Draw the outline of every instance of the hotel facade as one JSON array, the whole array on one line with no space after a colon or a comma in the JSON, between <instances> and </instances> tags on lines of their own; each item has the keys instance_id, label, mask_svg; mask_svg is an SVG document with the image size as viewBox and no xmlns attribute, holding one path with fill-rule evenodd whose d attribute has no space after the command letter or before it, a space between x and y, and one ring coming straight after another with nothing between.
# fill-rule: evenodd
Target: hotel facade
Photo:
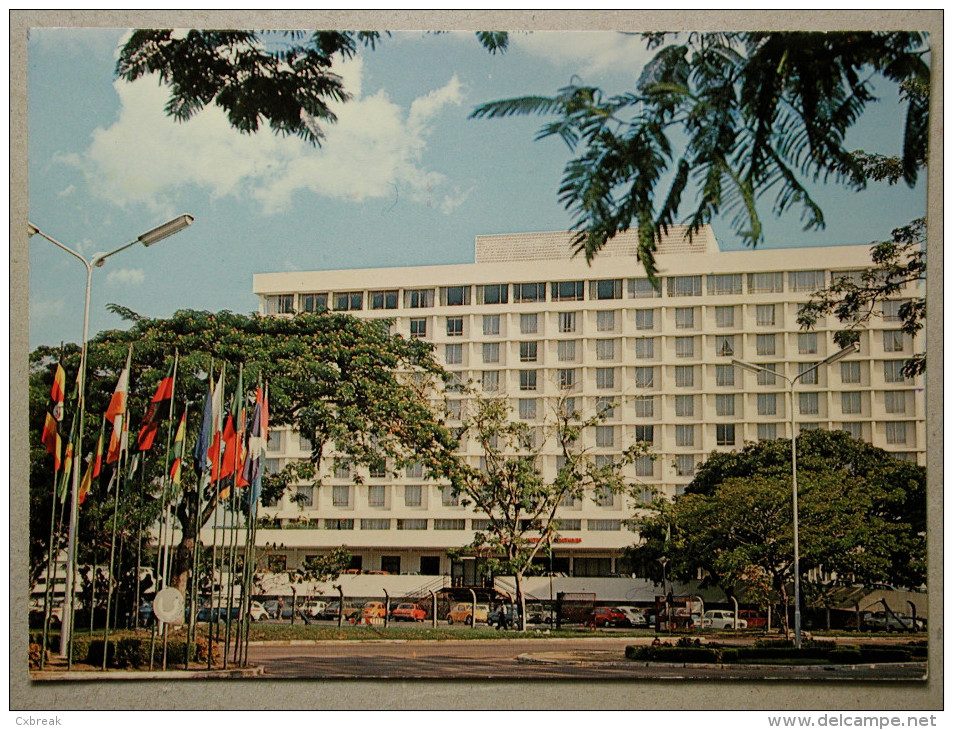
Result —
<instances>
[{"instance_id":1,"label":"hotel facade","mask_svg":"<svg viewBox=\"0 0 953 730\"><path fill-rule=\"evenodd\" d=\"M510 400L514 419L525 421L545 442L546 424L557 401L567 398L585 416L614 404L605 422L592 430L586 445L598 459L612 459L637 440L647 444L655 458L640 458L624 472L639 487L633 497L600 493L560 506L560 537L547 560L557 573L594 577L628 572L622 552L639 538L625 524L655 492L674 498L691 481L694 470L713 451L740 449L750 441L791 437L791 406L785 379L731 365L735 358L793 378L838 350L831 337L839 323L830 318L805 332L796 323L797 310L818 289L871 265L868 245L721 251L709 227L688 242L685 229L674 227L657 249L660 291L652 287L635 255L637 242L633 232L619 235L590 262L571 254L567 232L477 236L473 264L257 274L253 281L262 314L285 315L328 308L364 318L391 318L393 332L432 343L438 360L460 381ZM395 478L388 472L355 474L346 462L330 459L320 487L302 484L296 497L262 509L278 525L258 531L258 543L273 545L273 568L294 569L308 557L345 544L355 557L353 566L368 571L454 576L473 583L472 561L450 559L446 551L467 545L486 520L412 466ZM906 459L925 464L925 401L922 378L904 378L900 367L923 344L900 332L899 305L924 291L912 287L884 306L860 333L859 352L798 379L792 400L796 429L840 429ZM275 429L269 441L267 468L276 469L308 455L311 446L291 430ZM447 400L448 425L459 425L467 413L467 396L450 393ZM460 453L476 466L482 456L474 440L464 440ZM542 468L548 476L556 473L558 455L543 446Z\"/></svg>"}]
</instances>

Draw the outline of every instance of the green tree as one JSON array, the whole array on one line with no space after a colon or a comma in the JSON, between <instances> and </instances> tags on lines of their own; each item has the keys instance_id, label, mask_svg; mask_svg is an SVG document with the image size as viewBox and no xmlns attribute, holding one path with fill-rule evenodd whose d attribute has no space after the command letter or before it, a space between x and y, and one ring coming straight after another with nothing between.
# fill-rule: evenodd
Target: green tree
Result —
<instances>
[{"instance_id":1,"label":"green tree","mask_svg":"<svg viewBox=\"0 0 953 730\"><path fill-rule=\"evenodd\" d=\"M884 303L898 296L910 297L899 302L897 310L891 315L898 319L901 332L913 338L923 329L926 313L926 300L922 295L910 295L926 278L926 220L921 218L893 231L891 240L875 243L871 249L872 266L853 276L843 276L831 282L829 286L814 293L810 301L799 308L797 322L803 328L812 329L822 317L833 315L845 328L834 334L834 341L843 348L859 338L859 333L872 319L884 316ZM926 352L917 352L904 363L903 372L906 377L915 377L926 370Z\"/></svg>"},{"instance_id":2,"label":"green tree","mask_svg":"<svg viewBox=\"0 0 953 730\"><path fill-rule=\"evenodd\" d=\"M619 493L630 493L635 487L622 473L625 466L648 451L643 443L633 444L616 457L603 459L594 454L587 441L597 425L605 422L606 410L584 417L575 407L575 399L567 397L556 399L553 410L538 427L514 419L511 408L506 399L474 394L463 430L477 442L482 458L482 465L476 469L461 458L446 462L443 470L434 474L449 480L449 488L462 504L471 506L487 516L487 528L476 532L473 542L462 551L485 556L494 573L514 575L522 615L526 616L522 580L534 571L533 561L559 534L558 508L567 500L597 499ZM546 476L541 457L548 442L554 444L560 457L555 476Z\"/></svg>"},{"instance_id":3,"label":"green tree","mask_svg":"<svg viewBox=\"0 0 953 730\"><path fill-rule=\"evenodd\" d=\"M730 32L726 33L645 34L649 49L657 49L632 91L607 97L598 87L570 84L551 96L526 96L483 104L473 111L471 118L497 118L524 115L556 117L540 128L537 139L556 136L579 154L566 165L558 196L574 217L574 248L589 260L616 234L638 226L639 256L650 278L655 279L654 250L663 233L676 222L685 201L695 201L685 219L693 233L722 213L730 215L735 232L753 246L764 240L758 202L772 195L772 210L777 216L799 207L807 230L825 226L823 211L810 195L806 182L833 180L857 191L865 187L872 169L883 159L867 153L852 154L845 146L845 137L874 98L872 82L876 76L921 91L929 86L928 46L925 34L909 32ZM926 156L929 109L926 93L905 93L907 111L903 129L903 151L896 177L913 186Z\"/></svg>"}]
</instances>

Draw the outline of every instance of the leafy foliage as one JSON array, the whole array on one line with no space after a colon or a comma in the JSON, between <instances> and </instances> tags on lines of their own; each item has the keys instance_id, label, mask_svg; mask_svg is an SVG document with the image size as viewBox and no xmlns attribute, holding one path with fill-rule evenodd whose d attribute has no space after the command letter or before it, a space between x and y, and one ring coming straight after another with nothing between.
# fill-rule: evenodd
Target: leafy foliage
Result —
<instances>
[{"instance_id":1,"label":"leafy foliage","mask_svg":"<svg viewBox=\"0 0 953 730\"><path fill-rule=\"evenodd\" d=\"M801 328L813 328L821 317L832 314L846 327L835 334L834 339L841 347L846 346L859 337L858 331L866 326L872 318L884 316L882 308L878 310L877 305L897 296L902 296L926 279L926 220L921 218L893 231L891 240L875 243L871 249L872 266L862 271L858 277L840 277L824 289L815 292L810 301L799 309L797 320ZM897 314L902 332L912 338L923 329L926 313L926 302L924 296L914 296L900 304ZM903 368L904 376L911 377L924 373L926 366L926 355L921 352L908 359Z\"/></svg>"},{"instance_id":2,"label":"leafy foliage","mask_svg":"<svg viewBox=\"0 0 953 730\"><path fill-rule=\"evenodd\" d=\"M691 33L681 42L677 34L646 34L648 49L658 49L632 92L607 97L598 87L570 84L551 97L535 95L492 102L476 107L470 118L497 118L521 115L556 116L539 130L537 138L557 136L579 155L566 164L559 199L575 217L573 247L589 260L616 234L638 225L639 257L651 279L655 280L654 248L689 199L698 201L684 220L692 234L723 212L732 215L733 229L752 246L764 240L758 204L763 196L773 195L772 210L779 215L799 207L807 229L824 227L824 213L807 191L806 182L834 180L858 191L868 182L864 164L844 147L845 137L874 98L870 79L876 74L920 93L908 93L903 152L898 176L913 186L926 155L929 71L925 36L907 32L854 32L846 33L733 32L727 33Z\"/></svg>"}]
</instances>

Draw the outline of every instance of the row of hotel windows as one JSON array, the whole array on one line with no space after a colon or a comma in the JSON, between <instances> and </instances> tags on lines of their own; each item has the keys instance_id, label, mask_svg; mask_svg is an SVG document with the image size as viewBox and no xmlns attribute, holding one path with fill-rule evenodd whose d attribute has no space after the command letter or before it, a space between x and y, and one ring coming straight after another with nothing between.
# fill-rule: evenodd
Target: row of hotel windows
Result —
<instances>
[{"instance_id":1,"label":"row of hotel windows","mask_svg":"<svg viewBox=\"0 0 953 730\"><path fill-rule=\"evenodd\" d=\"M755 353L758 357L784 355L784 336L775 334L754 334ZM713 341L711 355L715 357L729 357L741 354L742 337L733 335L710 336ZM591 339L597 360L616 360L624 354L622 340L618 338ZM702 356L699 336L674 336L674 357L679 358L694 358ZM661 354L658 337L642 337L632 339L635 359L654 359ZM883 353L905 352L905 334L899 330L882 330ZM540 344L545 345L545 341L533 340L516 341L520 362L540 362ZM580 340L560 340L555 343L557 360L565 362L575 361L579 358ZM819 354L818 332L796 333L797 355ZM502 363L501 352L506 353L499 342L483 342L476 345L484 363ZM443 349L443 360L446 365L464 364L464 343L446 343Z\"/></svg>"},{"instance_id":2,"label":"row of hotel windows","mask_svg":"<svg viewBox=\"0 0 953 730\"><path fill-rule=\"evenodd\" d=\"M763 273L694 275L665 277L665 291L669 297L702 296L705 279L708 296L784 293L784 272L764 272ZM532 303L549 301L556 302L585 300L586 280L552 282L537 282L476 285L476 304ZM315 312L329 308L329 300L337 311L360 310L364 308L365 291L300 293L297 309L293 293L271 297L272 314L286 314L298 311ZM470 305L473 285L456 285L436 288L403 289L403 306L409 309L433 307L438 300L441 306ZM630 298L652 298L661 296L662 290L656 290L647 278L620 279L588 280L589 300L606 300L623 299L623 288ZM788 291L793 292L813 292L825 286L825 270L788 271ZM368 310L393 310L399 307L401 289L367 291ZM861 271L831 271L831 282L843 278L859 279ZM747 277L747 292L743 286Z\"/></svg>"},{"instance_id":3,"label":"row of hotel windows","mask_svg":"<svg viewBox=\"0 0 953 730\"><path fill-rule=\"evenodd\" d=\"M371 518L356 519L350 518L323 518L322 523L323 529L334 530L388 530L396 528L398 530L429 530L432 522L432 530L462 531L467 529L467 519L423 519L409 518L405 519ZM559 519L559 532L581 531L584 523L586 531L618 531L623 529L624 525L623 521L618 519ZM490 520L473 519L469 521L471 531L481 531L488 529Z\"/></svg>"}]
</instances>

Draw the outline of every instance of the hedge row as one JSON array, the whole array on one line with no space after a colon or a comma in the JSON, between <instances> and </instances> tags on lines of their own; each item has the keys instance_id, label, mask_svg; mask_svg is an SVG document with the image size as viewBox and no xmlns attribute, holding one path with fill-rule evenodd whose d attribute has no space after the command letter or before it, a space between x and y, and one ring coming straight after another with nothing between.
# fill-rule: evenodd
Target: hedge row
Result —
<instances>
[{"instance_id":1,"label":"hedge row","mask_svg":"<svg viewBox=\"0 0 953 730\"><path fill-rule=\"evenodd\" d=\"M678 646L627 646L625 650L626 659L642 661L700 663L757 663L763 660L814 660L820 663L828 662L832 664L885 663L908 662L916 658L925 657L925 652L921 653L918 647L894 647L860 646L841 647L827 646L805 646L800 649L790 646L724 647L715 645L698 647Z\"/></svg>"},{"instance_id":2,"label":"hedge row","mask_svg":"<svg viewBox=\"0 0 953 730\"><path fill-rule=\"evenodd\" d=\"M114 668L138 668L150 666L150 657L153 666L161 665L163 648L161 637L157 637L153 647L151 636L132 636L120 634L110 638L108 649L106 666ZM73 659L75 663L102 666L103 662L104 642L101 637L73 635ZM181 637L169 637L167 645L166 656L167 664L178 665L184 664L186 655L186 640ZM208 661L208 639L200 636L196 638L190 646L189 661L200 664ZM39 653L42 636L31 634L30 641L30 661L32 667L38 664ZM212 642L212 663L221 662L221 642ZM48 647L54 651L58 648L58 638L56 644L48 640Z\"/></svg>"}]
</instances>

